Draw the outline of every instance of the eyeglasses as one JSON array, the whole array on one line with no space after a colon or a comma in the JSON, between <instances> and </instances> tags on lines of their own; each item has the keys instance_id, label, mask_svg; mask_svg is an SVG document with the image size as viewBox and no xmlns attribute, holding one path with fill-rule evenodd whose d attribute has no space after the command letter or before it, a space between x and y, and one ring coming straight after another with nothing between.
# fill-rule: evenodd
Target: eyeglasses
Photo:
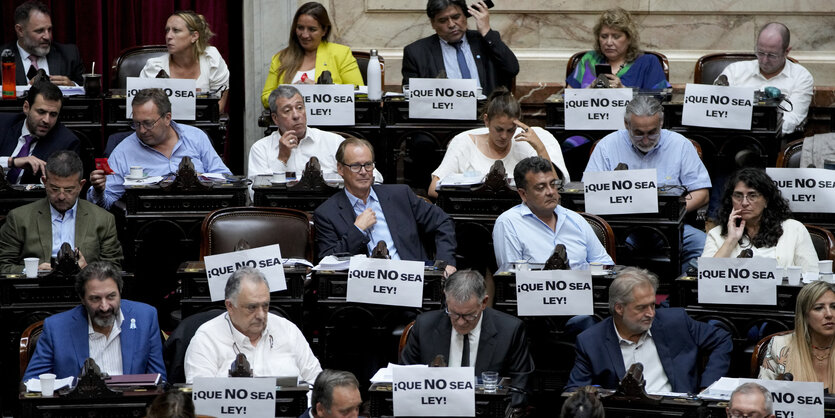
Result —
<instances>
[{"instance_id":1,"label":"eyeglasses","mask_svg":"<svg viewBox=\"0 0 835 418\"><path fill-rule=\"evenodd\" d=\"M747 199L749 203L756 203L762 196L762 194L755 192L750 192L746 194L739 192L735 192L732 194L732 198L735 202L740 203L745 199Z\"/></svg>"},{"instance_id":2,"label":"eyeglasses","mask_svg":"<svg viewBox=\"0 0 835 418\"><path fill-rule=\"evenodd\" d=\"M474 321L479 318L480 312L475 313L471 314L463 314L453 313L448 310L448 308L445 308L444 311L452 320L456 321L462 318L466 321L470 322Z\"/></svg>"},{"instance_id":3,"label":"eyeglasses","mask_svg":"<svg viewBox=\"0 0 835 418\"><path fill-rule=\"evenodd\" d=\"M349 164L339 163L347 167L354 173L359 173L363 169L369 172L374 169L375 163L373 162L369 162L365 163L359 163Z\"/></svg>"},{"instance_id":4,"label":"eyeglasses","mask_svg":"<svg viewBox=\"0 0 835 418\"><path fill-rule=\"evenodd\" d=\"M755 55L759 58L775 59L780 58L784 55L781 53L777 54L773 53L769 53L761 51L755 51Z\"/></svg>"},{"instance_id":5,"label":"eyeglasses","mask_svg":"<svg viewBox=\"0 0 835 418\"><path fill-rule=\"evenodd\" d=\"M47 188L51 193L58 194L63 193L68 194L72 194L76 192L80 186L64 187L53 186L49 184L48 183Z\"/></svg>"},{"instance_id":6,"label":"eyeglasses","mask_svg":"<svg viewBox=\"0 0 835 418\"><path fill-rule=\"evenodd\" d=\"M746 413L739 411L735 410L731 410L728 415L732 418L761 418L766 416L758 412L750 412Z\"/></svg>"},{"instance_id":7,"label":"eyeglasses","mask_svg":"<svg viewBox=\"0 0 835 418\"><path fill-rule=\"evenodd\" d=\"M162 117L161 115L158 119L152 122L146 121L139 122L135 120L131 121L130 125L131 129L135 130L139 130L140 126L146 130L150 130L154 128L157 123Z\"/></svg>"},{"instance_id":8,"label":"eyeglasses","mask_svg":"<svg viewBox=\"0 0 835 418\"><path fill-rule=\"evenodd\" d=\"M661 133L649 134L637 134L631 131L630 130L629 134L632 139L637 140L641 139L645 137L649 139L650 140L654 141L659 139L661 135Z\"/></svg>"}]
</instances>

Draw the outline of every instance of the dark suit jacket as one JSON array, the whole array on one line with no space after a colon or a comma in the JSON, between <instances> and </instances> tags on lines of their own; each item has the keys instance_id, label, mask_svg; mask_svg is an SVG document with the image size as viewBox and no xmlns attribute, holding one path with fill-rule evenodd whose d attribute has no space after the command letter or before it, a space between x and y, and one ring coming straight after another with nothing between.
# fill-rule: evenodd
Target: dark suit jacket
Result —
<instances>
[{"instance_id":1,"label":"dark suit jacket","mask_svg":"<svg viewBox=\"0 0 835 418\"><path fill-rule=\"evenodd\" d=\"M656 310L656 315L650 330L664 370L671 384L673 392L696 393L701 387L706 387L727 374L730 363L730 356L733 346L730 336L726 331L718 327L694 320L681 308L665 308ZM600 385L605 388L616 389L620 380L626 373L617 335L611 317L580 333L577 339L575 364L566 386L566 390L588 385ZM699 376L699 363L702 355L709 355L707 364L703 372Z\"/></svg>"},{"instance_id":2,"label":"dark suit jacket","mask_svg":"<svg viewBox=\"0 0 835 418\"><path fill-rule=\"evenodd\" d=\"M62 75L66 76L79 85L83 85L83 79L84 65L77 46L73 44L63 44L52 42L49 54L46 56L50 75ZM0 47L0 52L4 49L9 49L13 51L16 57L16 85L27 85L29 81L26 74L29 69L23 67L22 57L19 56L19 51L17 47L17 39Z\"/></svg>"},{"instance_id":3,"label":"dark suit jacket","mask_svg":"<svg viewBox=\"0 0 835 418\"><path fill-rule=\"evenodd\" d=\"M38 257L41 263L50 262L52 247L52 230L51 215L48 199L44 199L19 207L9 212L5 222L0 229L0 273L20 273L23 269L23 257ZM122 248L117 236L114 216L105 210L85 200L78 199L75 230L75 246L79 248L88 263L101 260L114 263L119 267L123 258Z\"/></svg>"},{"instance_id":4,"label":"dark suit jacket","mask_svg":"<svg viewBox=\"0 0 835 418\"><path fill-rule=\"evenodd\" d=\"M514 387L527 390L529 377L535 369L534 364L529 352L524 323L519 318L486 307L483 316L478 346L478 352L474 366L476 375L480 376L483 371L498 371L502 377L510 376ZM450 319L443 311L438 310L424 313L418 316L409 334L408 340L401 354L401 364L429 364L439 353L448 360L449 356L452 327ZM514 394L513 405L517 406L525 402L524 395Z\"/></svg>"},{"instance_id":5,"label":"dark suit jacket","mask_svg":"<svg viewBox=\"0 0 835 418\"><path fill-rule=\"evenodd\" d=\"M515 55L502 41L499 33L492 29L483 38L478 31L468 30L466 34L478 71L479 79L485 95L489 95L495 88L501 85L511 89L512 79L519 73L519 64ZM402 65L402 84L408 84L410 78L436 78L440 71L445 69L439 36L435 34L414 42L405 47Z\"/></svg>"},{"instance_id":6,"label":"dark suit jacket","mask_svg":"<svg viewBox=\"0 0 835 418\"><path fill-rule=\"evenodd\" d=\"M453 221L443 210L417 197L407 185L396 184L373 186L390 229L393 240L402 260L426 261L429 257L421 242L421 234L434 234L436 247L436 260L442 260L451 265L455 265L454 255L456 244ZM316 244L319 258L336 253L367 254L367 244L370 238L354 225L356 216L344 191L339 191L318 207L314 213L314 221Z\"/></svg>"},{"instance_id":7,"label":"dark suit jacket","mask_svg":"<svg viewBox=\"0 0 835 418\"><path fill-rule=\"evenodd\" d=\"M43 332L38 341L36 349L24 375L24 381L43 373L54 373L59 378L78 375L89 355L88 319L86 310L82 304L72 309L49 317L44 322ZM124 374L160 373L164 380L166 373L162 358L161 335L155 308L143 303L121 299L121 308L124 319L121 324L120 341Z\"/></svg>"},{"instance_id":8,"label":"dark suit jacket","mask_svg":"<svg viewBox=\"0 0 835 418\"><path fill-rule=\"evenodd\" d=\"M80 141L75 134L58 121L46 136L37 140L34 151L30 154L40 159L46 161L53 152L60 150L72 150L78 153L80 149ZM23 113L15 114L6 114L0 113L0 156L11 156L16 146L27 116ZM41 172L37 176L29 169L25 169L19 183L24 184L39 184Z\"/></svg>"}]
</instances>

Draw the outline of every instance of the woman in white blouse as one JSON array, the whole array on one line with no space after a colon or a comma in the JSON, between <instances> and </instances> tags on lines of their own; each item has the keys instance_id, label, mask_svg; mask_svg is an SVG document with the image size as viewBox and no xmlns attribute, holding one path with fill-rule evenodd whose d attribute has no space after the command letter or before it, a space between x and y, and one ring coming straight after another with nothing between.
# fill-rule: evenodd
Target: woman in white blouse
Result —
<instances>
[{"instance_id":1,"label":"woman in white blouse","mask_svg":"<svg viewBox=\"0 0 835 418\"><path fill-rule=\"evenodd\" d=\"M148 59L140 74L141 78L155 78L162 69L170 78L189 79L195 79L197 92L220 92L219 109L224 111L228 95L229 73L226 63L216 48L209 45L209 39L214 35L203 15L188 10L175 12L168 18L165 28L165 38L168 54Z\"/></svg>"},{"instance_id":2,"label":"woman in white blouse","mask_svg":"<svg viewBox=\"0 0 835 418\"><path fill-rule=\"evenodd\" d=\"M512 174L517 162L525 158L537 155L547 159L554 163L561 172L564 181L569 181L568 174L558 142L550 133L540 127L529 127L518 120L521 116L521 105L506 88L499 87L490 94L482 115L486 127L469 130L456 135L450 142L440 166L433 172L428 194L432 197L437 198L436 187L439 181L448 175L473 173L479 176L486 175L496 160L501 160L508 174Z\"/></svg>"}]
</instances>

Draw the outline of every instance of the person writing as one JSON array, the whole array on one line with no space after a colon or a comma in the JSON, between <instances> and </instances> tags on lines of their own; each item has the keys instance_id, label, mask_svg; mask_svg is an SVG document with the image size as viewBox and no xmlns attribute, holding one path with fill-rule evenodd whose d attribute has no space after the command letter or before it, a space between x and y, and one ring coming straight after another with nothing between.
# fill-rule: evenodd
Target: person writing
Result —
<instances>
[{"instance_id":1,"label":"person writing","mask_svg":"<svg viewBox=\"0 0 835 418\"><path fill-rule=\"evenodd\" d=\"M835 385L835 358L832 354L835 337L835 285L822 281L816 281L803 287L798 294L795 311L795 328L791 334L774 336L769 343L763 363L761 364L758 378L771 380L784 379L787 373L791 373L794 381L822 382L824 387L831 392Z\"/></svg>"},{"instance_id":2,"label":"person writing","mask_svg":"<svg viewBox=\"0 0 835 418\"><path fill-rule=\"evenodd\" d=\"M660 89L670 87L660 62L654 55L644 53L640 48L640 40L637 26L629 12L621 8L615 8L604 11L594 28L595 39L594 50L587 52L580 60L572 74L567 77L566 85L575 88L586 88L591 86L600 74L594 72L596 64L609 64L612 72L605 74L611 88L629 87L643 89Z\"/></svg>"},{"instance_id":3,"label":"person writing","mask_svg":"<svg viewBox=\"0 0 835 418\"><path fill-rule=\"evenodd\" d=\"M788 204L770 178L763 170L755 168L743 168L734 173L728 180L722 197L719 215L720 220L719 225L710 230L707 236L702 257L737 257L743 249L751 248L754 256L776 258L778 267L802 266L805 271L816 271L818 267L818 257L808 232L803 224L791 218L791 213Z\"/></svg>"},{"instance_id":4,"label":"person writing","mask_svg":"<svg viewBox=\"0 0 835 418\"><path fill-rule=\"evenodd\" d=\"M176 12L167 19L165 30L165 40L168 54L148 59L140 74L140 78L155 78L161 69L172 78L187 79L195 79L197 92L221 92L219 108L223 112L228 97L229 73L226 63L216 48L209 45L209 40L214 34L210 29L204 16L189 10Z\"/></svg>"},{"instance_id":5,"label":"person writing","mask_svg":"<svg viewBox=\"0 0 835 418\"><path fill-rule=\"evenodd\" d=\"M294 17L288 46L273 56L268 75L260 98L264 108L269 108L269 95L280 84L294 84L299 83L314 84L323 71L329 71L334 84L353 84L357 86L364 86L361 73L349 47L328 41L332 26L326 9L319 2L307 2L299 7Z\"/></svg>"}]
</instances>

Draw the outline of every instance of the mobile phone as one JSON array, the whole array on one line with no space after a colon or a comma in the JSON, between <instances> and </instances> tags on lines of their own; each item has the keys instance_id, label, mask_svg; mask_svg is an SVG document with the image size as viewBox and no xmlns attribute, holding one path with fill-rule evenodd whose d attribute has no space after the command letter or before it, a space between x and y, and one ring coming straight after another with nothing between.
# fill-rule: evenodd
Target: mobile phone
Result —
<instances>
[{"instance_id":1,"label":"mobile phone","mask_svg":"<svg viewBox=\"0 0 835 418\"><path fill-rule=\"evenodd\" d=\"M598 76L602 74L611 74L612 72L611 65L609 64L596 64L595 67L595 75Z\"/></svg>"},{"instance_id":2,"label":"mobile phone","mask_svg":"<svg viewBox=\"0 0 835 418\"><path fill-rule=\"evenodd\" d=\"M735 221L735 225L737 228L740 227L742 220L741 218L736 218Z\"/></svg>"},{"instance_id":3,"label":"mobile phone","mask_svg":"<svg viewBox=\"0 0 835 418\"><path fill-rule=\"evenodd\" d=\"M493 8L494 6L494 4L492 0L482 0L488 9ZM472 16L471 15L468 10L469 9L464 9L463 11L464 15L468 18Z\"/></svg>"}]
</instances>

